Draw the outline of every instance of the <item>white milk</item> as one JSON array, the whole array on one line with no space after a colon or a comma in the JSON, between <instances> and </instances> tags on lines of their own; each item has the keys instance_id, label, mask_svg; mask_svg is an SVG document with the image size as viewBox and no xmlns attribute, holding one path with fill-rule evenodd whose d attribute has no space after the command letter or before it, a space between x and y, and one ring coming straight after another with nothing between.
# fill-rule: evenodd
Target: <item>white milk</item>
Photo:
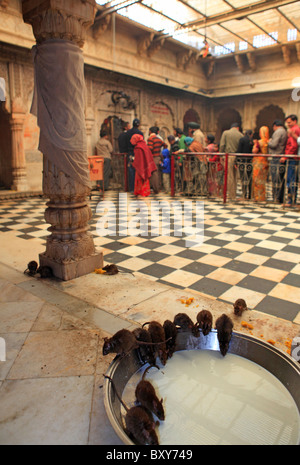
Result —
<instances>
[{"instance_id":1,"label":"white milk","mask_svg":"<svg viewBox=\"0 0 300 465\"><path fill-rule=\"evenodd\" d=\"M280 381L269 372L257 364L237 355L228 354L224 357L218 352L202 350L176 352L159 372L155 367L149 370L145 379L151 381L155 388L159 398L163 398L166 418L157 429L160 445L212 445L223 444L240 445L244 444L259 445L269 445L298 444L300 437L300 428L299 413L293 398ZM134 402L134 390L145 368L143 368L133 376L124 391L123 400L131 407Z\"/></svg>"}]
</instances>

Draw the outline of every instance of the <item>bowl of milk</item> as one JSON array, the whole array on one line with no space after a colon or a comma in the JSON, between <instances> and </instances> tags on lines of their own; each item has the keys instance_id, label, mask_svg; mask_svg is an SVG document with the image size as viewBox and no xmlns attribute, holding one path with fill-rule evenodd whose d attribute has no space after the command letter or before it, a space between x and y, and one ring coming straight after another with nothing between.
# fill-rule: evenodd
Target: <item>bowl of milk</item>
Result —
<instances>
[{"instance_id":1,"label":"bowl of milk","mask_svg":"<svg viewBox=\"0 0 300 465\"><path fill-rule=\"evenodd\" d=\"M160 445L296 445L300 443L300 364L296 362L287 354L268 343L249 335L234 332L230 343L229 350L225 357L220 354L216 330L212 330L207 336L195 337L188 331L178 333L175 353L163 367L157 360L160 369L153 367L149 368L145 378L153 384L159 399L163 399L165 414L165 421L160 421L156 429ZM108 369L107 376L112 378L120 396L129 408L135 405L135 389L149 365L144 364L137 349L122 359L116 358ZM109 380L105 380L105 408L113 428L124 444L132 445L136 442L126 434L124 420L126 412L115 393Z\"/></svg>"}]
</instances>

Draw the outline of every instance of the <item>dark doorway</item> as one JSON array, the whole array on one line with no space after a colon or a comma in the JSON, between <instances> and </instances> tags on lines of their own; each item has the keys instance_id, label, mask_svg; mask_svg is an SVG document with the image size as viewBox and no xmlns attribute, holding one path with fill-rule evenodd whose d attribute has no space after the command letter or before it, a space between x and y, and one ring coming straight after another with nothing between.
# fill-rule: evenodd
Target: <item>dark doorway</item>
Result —
<instances>
[{"instance_id":1,"label":"dark doorway","mask_svg":"<svg viewBox=\"0 0 300 465\"><path fill-rule=\"evenodd\" d=\"M219 142L221 138L222 133L226 130L230 129L231 125L234 123L238 123L239 125L240 130L242 133L242 119L238 111L229 108L229 109L224 110L220 113L217 124L216 139L217 142Z\"/></svg>"},{"instance_id":2,"label":"dark doorway","mask_svg":"<svg viewBox=\"0 0 300 465\"><path fill-rule=\"evenodd\" d=\"M188 123L194 122L199 124L200 126L200 119L199 115L194 109L190 109L185 113L183 122L184 124L184 129L183 129L185 134L188 134Z\"/></svg>"},{"instance_id":3,"label":"dark doorway","mask_svg":"<svg viewBox=\"0 0 300 465\"><path fill-rule=\"evenodd\" d=\"M270 136L272 136L273 132L273 124L274 120L278 119L282 121L284 124L285 115L283 111L279 106L274 105L270 105L265 107L261 110L259 112L256 119L256 126L255 131L258 132L261 127L264 126L268 126L270 132Z\"/></svg>"}]
</instances>

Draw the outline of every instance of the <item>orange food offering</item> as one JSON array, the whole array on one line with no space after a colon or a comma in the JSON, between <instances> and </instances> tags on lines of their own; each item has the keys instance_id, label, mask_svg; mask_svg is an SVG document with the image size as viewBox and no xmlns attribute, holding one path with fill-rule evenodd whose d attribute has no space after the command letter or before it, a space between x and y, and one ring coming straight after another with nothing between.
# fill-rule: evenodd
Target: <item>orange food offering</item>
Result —
<instances>
[{"instance_id":1,"label":"orange food offering","mask_svg":"<svg viewBox=\"0 0 300 465\"><path fill-rule=\"evenodd\" d=\"M270 339L268 339L267 342L273 345L277 344L276 343L274 340Z\"/></svg>"},{"instance_id":2,"label":"orange food offering","mask_svg":"<svg viewBox=\"0 0 300 465\"><path fill-rule=\"evenodd\" d=\"M241 323L242 327L244 327L250 330L254 329L254 326L251 324L247 322L243 321Z\"/></svg>"},{"instance_id":3,"label":"orange food offering","mask_svg":"<svg viewBox=\"0 0 300 465\"><path fill-rule=\"evenodd\" d=\"M191 305L194 301L194 299L195 298L191 297L187 299L180 299L181 303L186 305L187 306Z\"/></svg>"},{"instance_id":4,"label":"orange food offering","mask_svg":"<svg viewBox=\"0 0 300 465\"><path fill-rule=\"evenodd\" d=\"M95 269L95 273L98 274L105 274L106 272L106 270L100 269Z\"/></svg>"}]
</instances>

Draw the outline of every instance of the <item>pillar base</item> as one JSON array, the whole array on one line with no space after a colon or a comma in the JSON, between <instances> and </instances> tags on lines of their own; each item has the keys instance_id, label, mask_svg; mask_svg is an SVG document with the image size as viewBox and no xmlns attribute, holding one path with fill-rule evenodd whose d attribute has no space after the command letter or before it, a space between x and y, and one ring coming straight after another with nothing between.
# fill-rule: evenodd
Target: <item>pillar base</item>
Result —
<instances>
[{"instance_id":1,"label":"pillar base","mask_svg":"<svg viewBox=\"0 0 300 465\"><path fill-rule=\"evenodd\" d=\"M80 260L65 264L57 262L45 256L45 254L39 254L40 262L40 266L47 266L51 268L54 276L59 279L64 281L68 281L88 274L94 272L95 270L103 267L103 253L97 253L96 253L86 258Z\"/></svg>"}]
</instances>

